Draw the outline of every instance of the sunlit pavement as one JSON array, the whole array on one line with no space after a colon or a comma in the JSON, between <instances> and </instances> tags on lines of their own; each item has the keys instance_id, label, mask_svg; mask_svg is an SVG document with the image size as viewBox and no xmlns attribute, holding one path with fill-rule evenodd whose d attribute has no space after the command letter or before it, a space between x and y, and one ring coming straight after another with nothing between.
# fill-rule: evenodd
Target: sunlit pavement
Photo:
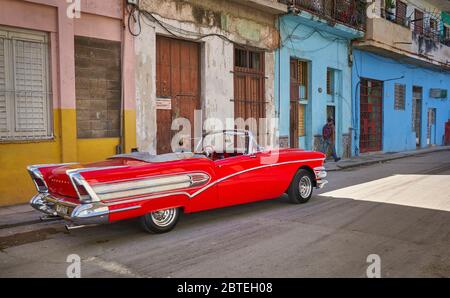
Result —
<instances>
[{"instance_id":1,"label":"sunlit pavement","mask_svg":"<svg viewBox=\"0 0 450 298\"><path fill-rule=\"evenodd\" d=\"M366 260L369 254L378 254L381 260L381 277L450 277L450 151L422 155L370 166L329 173L329 186L317 192L310 202L304 205L289 205L285 197L274 200L210 211L184 216L174 231L163 235L149 235L142 232L135 221L65 232L60 223L42 224L18 228L0 233L0 277L38 276L66 277L67 255L76 254L81 257L81 277L321 277L365 277L368 264Z\"/></svg>"}]
</instances>

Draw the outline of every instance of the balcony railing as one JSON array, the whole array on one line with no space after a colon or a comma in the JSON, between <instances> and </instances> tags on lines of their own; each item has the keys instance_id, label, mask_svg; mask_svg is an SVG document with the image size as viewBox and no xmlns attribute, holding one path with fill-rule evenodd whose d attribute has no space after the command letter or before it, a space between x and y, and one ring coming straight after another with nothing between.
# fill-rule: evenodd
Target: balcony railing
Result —
<instances>
[{"instance_id":1,"label":"balcony railing","mask_svg":"<svg viewBox=\"0 0 450 298\"><path fill-rule=\"evenodd\" d=\"M360 30L365 30L366 5L363 1L357 0L277 0L281 3L287 4L292 9L307 11L326 19L335 21Z\"/></svg>"}]
</instances>

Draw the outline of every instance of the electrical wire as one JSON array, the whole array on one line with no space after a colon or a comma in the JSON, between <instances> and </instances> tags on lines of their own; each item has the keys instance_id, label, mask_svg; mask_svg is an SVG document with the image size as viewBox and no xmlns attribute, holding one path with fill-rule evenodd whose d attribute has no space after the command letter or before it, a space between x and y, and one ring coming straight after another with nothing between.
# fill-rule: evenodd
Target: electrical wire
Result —
<instances>
[{"instance_id":1,"label":"electrical wire","mask_svg":"<svg viewBox=\"0 0 450 298\"><path fill-rule=\"evenodd\" d=\"M135 37L139 36L142 32L142 27L141 18L144 17L144 24L149 25L145 20L146 19L150 21L155 23L170 35L176 38L186 39L187 38L192 41L199 41L206 38L211 37L216 37L220 38L226 42L237 45L243 48L248 49L254 50L255 48L242 43L236 42L224 35L219 33L211 33L203 34L198 32L190 31L178 28L171 25L163 21L158 18L152 13L139 7L139 1L137 5L131 5L131 9L128 9L129 13L128 20L128 28L131 35ZM131 28L131 22L133 18L134 23L138 25L138 29L135 33ZM266 39L270 34L269 32L268 36L261 38L262 39ZM269 49L262 49L268 51L274 51Z\"/></svg>"}]
</instances>

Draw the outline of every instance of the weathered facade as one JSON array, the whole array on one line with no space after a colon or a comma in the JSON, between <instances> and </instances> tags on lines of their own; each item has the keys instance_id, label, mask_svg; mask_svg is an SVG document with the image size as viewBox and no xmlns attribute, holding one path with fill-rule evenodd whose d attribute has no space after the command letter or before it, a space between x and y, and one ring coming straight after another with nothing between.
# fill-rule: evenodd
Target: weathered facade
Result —
<instances>
[{"instance_id":1,"label":"weathered facade","mask_svg":"<svg viewBox=\"0 0 450 298\"><path fill-rule=\"evenodd\" d=\"M140 150L162 153L172 150L170 142L172 135L181 128L171 129L172 121L181 117L190 120L192 126L204 125L205 129L220 128L213 119L221 120L224 125L227 119L271 117L274 113L274 67L275 51L279 43L279 35L276 26L277 15L286 12L287 6L271 0L231 1L216 0L196 1L183 1L169 0L159 1L141 0L140 4L141 16L141 31L135 40L136 70L135 68L137 116L137 142Z\"/></svg>"},{"instance_id":2,"label":"weathered facade","mask_svg":"<svg viewBox=\"0 0 450 298\"><path fill-rule=\"evenodd\" d=\"M328 116L335 119L335 143L337 154L346 157L351 155L350 151L351 117L352 113L351 100L351 65L352 61L351 40L364 36L364 26L365 16L363 7L358 6L359 1L294 1L290 9L290 13L280 18L279 24L281 39L281 45L276 58L276 76L275 80L276 92L277 110L280 120L280 146L287 147L322 150L321 142L322 128L326 124Z\"/></svg>"},{"instance_id":3,"label":"weathered facade","mask_svg":"<svg viewBox=\"0 0 450 298\"><path fill-rule=\"evenodd\" d=\"M68 2L57 0L0 0L0 206L27 202L36 190L26 170L27 165L72 162L89 162L101 160L122 151L129 151L136 146L136 124L134 94L134 41L124 24L126 14L124 2L120 0L85 0Z\"/></svg>"},{"instance_id":4,"label":"weathered facade","mask_svg":"<svg viewBox=\"0 0 450 298\"><path fill-rule=\"evenodd\" d=\"M450 70L449 23L445 17L450 5L449 1L418 1L414 0L404 1L394 1L387 7L388 1L376 0L369 11L371 16L367 21L367 33L365 38L355 42L352 88L353 92L353 111L352 125L354 129L352 153L357 154L381 151L388 152L403 151L435 145L442 145L445 127L445 123L450 117L450 103L448 97L450 86Z\"/></svg>"}]
</instances>

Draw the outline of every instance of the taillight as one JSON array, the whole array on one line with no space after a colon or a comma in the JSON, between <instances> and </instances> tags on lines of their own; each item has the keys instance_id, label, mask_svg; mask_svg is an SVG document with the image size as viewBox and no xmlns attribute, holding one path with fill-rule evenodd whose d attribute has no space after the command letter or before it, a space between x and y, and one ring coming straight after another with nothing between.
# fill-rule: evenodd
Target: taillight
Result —
<instances>
[{"instance_id":1,"label":"taillight","mask_svg":"<svg viewBox=\"0 0 450 298\"><path fill-rule=\"evenodd\" d=\"M82 203L89 203L93 201L93 193L89 193L88 188L89 187L87 184L86 180L78 173L76 171L68 171L67 173L73 185L74 186L79 198Z\"/></svg>"},{"instance_id":2,"label":"taillight","mask_svg":"<svg viewBox=\"0 0 450 298\"><path fill-rule=\"evenodd\" d=\"M28 166L28 171L39 193L44 193L48 192L48 188L46 183L41 172L40 172L38 167L34 166L30 166L29 168Z\"/></svg>"}]
</instances>

